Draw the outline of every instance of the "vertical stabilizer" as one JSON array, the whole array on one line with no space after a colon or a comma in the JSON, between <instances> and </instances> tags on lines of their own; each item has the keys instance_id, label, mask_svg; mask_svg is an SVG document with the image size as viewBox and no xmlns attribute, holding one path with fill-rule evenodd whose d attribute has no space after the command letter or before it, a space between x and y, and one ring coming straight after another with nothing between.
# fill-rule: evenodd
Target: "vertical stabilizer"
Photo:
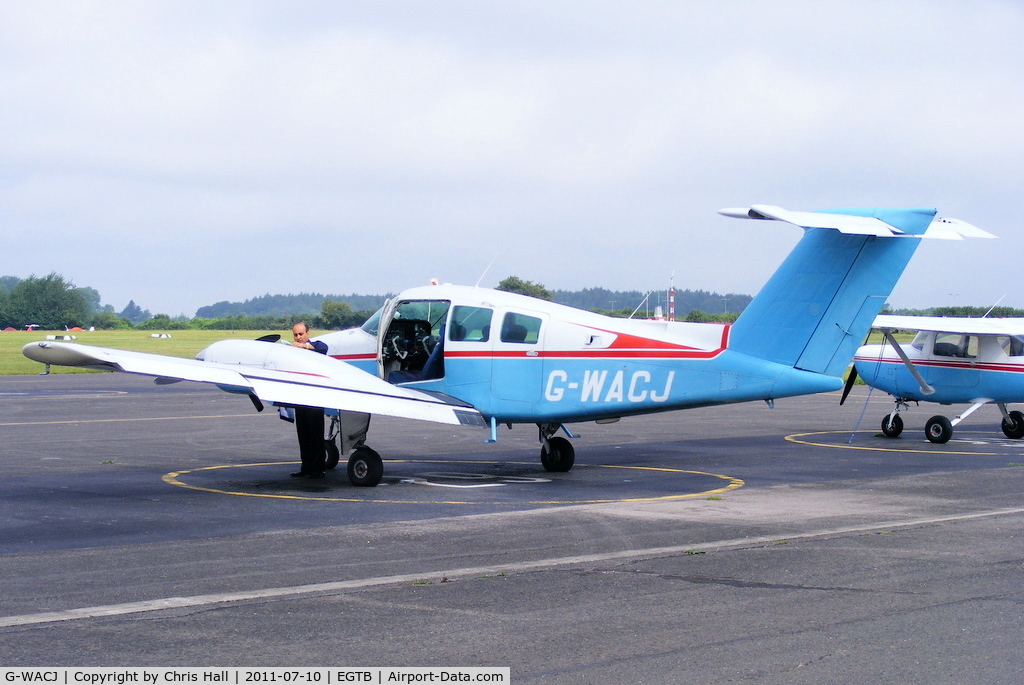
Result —
<instances>
[{"instance_id":1,"label":"vertical stabilizer","mask_svg":"<svg viewBox=\"0 0 1024 685\"><path fill-rule=\"evenodd\" d=\"M789 212L776 207L754 206L743 218L780 220L804 227L805 235L732 327L729 346L734 351L804 370L837 376L843 373L901 275L936 213L935 209L847 209L822 212ZM722 210L724 215L741 216L741 210Z\"/></svg>"}]
</instances>

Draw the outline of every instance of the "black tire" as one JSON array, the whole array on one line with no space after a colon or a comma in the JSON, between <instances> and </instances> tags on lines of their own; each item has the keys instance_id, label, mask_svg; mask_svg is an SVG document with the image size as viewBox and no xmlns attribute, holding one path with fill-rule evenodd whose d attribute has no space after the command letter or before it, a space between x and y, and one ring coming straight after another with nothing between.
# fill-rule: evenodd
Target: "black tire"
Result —
<instances>
[{"instance_id":1,"label":"black tire","mask_svg":"<svg viewBox=\"0 0 1024 685\"><path fill-rule=\"evenodd\" d=\"M902 433L904 426L903 422L900 416L898 414L894 416L887 415L883 417L881 424L881 429L884 435L889 438L896 438Z\"/></svg>"},{"instance_id":2,"label":"black tire","mask_svg":"<svg viewBox=\"0 0 1024 685\"><path fill-rule=\"evenodd\" d=\"M340 460L340 451L335 441L330 439L325 439L324 443L325 447L325 468L329 470L335 469Z\"/></svg>"},{"instance_id":3,"label":"black tire","mask_svg":"<svg viewBox=\"0 0 1024 685\"><path fill-rule=\"evenodd\" d=\"M952 436L953 432L953 428L949 419L941 415L934 416L928 420L925 430L926 436L930 442L937 444L944 444L948 442Z\"/></svg>"},{"instance_id":4,"label":"black tire","mask_svg":"<svg viewBox=\"0 0 1024 685\"><path fill-rule=\"evenodd\" d=\"M381 482L383 474L383 466L381 458L378 453L366 446L361 446L353 451L348 461L347 470L349 479L352 485L359 487L374 487Z\"/></svg>"},{"instance_id":5,"label":"black tire","mask_svg":"<svg viewBox=\"0 0 1024 685\"><path fill-rule=\"evenodd\" d=\"M1003 419L1001 427L1005 436L1012 439L1021 439L1024 435L1024 413L1017 411L1011 411L1009 414L1009 421Z\"/></svg>"},{"instance_id":6,"label":"black tire","mask_svg":"<svg viewBox=\"0 0 1024 685\"><path fill-rule=\"evenodd\" d=\"M573 467L575 458L573 445L565 438L561 437L551 437L542 449L541 454L541 461L546 471L557 472L567 472Z\"/></svg>"}]
</instances>

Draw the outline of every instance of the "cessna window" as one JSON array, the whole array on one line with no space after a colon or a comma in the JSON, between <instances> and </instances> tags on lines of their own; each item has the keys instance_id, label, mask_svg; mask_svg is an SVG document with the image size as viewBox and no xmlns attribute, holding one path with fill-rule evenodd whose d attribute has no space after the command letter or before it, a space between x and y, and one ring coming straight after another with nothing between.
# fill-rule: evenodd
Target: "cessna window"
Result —
<instances>
[{"instance_id":1,"label":"cessna window","mask_svg":"<svg viewBox=\"0 0 1024 685\"><path fill-rule=\"evenodd\" d=\"M384 366L384 377L391 382L398 383L439 378L444 375L442 350L439 344L445 319L450 305L449 301L409 301L398 304L383 339L381 353Z\"/></svg>"},{"instance_id":2,"label":"cessna window","mask_svg":"<svg viewBox=\"0 0 1024 685\"><path fill-rule=\"evenodd\" d=\"M1024 356L1024 340L1019 336L998 336L997 340L1007 356Z\"/></svg>"},{"instance_id":3,"label":"cessna window","mask_svg":"<svg viewBox=\"0 0 1024 685\"><path fill-rule=\"evenodd\" d=\"M930 333L926 331L922 331L917 333L911 344L912 347L920 351L923 350L926 341L930 334Z\"/></svg>"},{"instance_id":4,"label":"cessna window","mask_svg":"<svg viewBox=\"0 0 1024 685\"><path fill-rule=\"evenodd\" d=\"M453 310L448 333L449 341L462 341L483 342L488 341L492 314L492 309L464 306L455 306Z\"/></svg>"},{"instance_id":5,"label":"cessna window","mask_svg":"<svg viewBox=\"0 0 1024 685\"><path fill-rule=\"evenodd\" d=\"M504 317L502 325L500 338L502 342L534 344L538 343L541 319L521 314L509 312Z\"/></svg>"},{"instance_id":6,"label":"cessna window","mask_svg":"<svg viewBox=\"0 0 1024 685\"><path fill-rule=\"evenodd\" d=\"M970 336L952 333L940 333L936 334L933 352L935 356L967 358L973 358L977 356L978 340L976 336Z\"/></svg>"}]
</instances>

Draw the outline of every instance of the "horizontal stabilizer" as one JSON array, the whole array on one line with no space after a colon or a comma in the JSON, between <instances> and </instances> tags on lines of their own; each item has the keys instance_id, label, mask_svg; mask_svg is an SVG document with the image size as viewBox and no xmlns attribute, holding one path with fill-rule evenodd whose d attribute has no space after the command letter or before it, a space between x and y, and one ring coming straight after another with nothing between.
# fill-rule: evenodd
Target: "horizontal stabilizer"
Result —
<instances>
[{"instance_id":1,"label":"horizontal stabilizer","mask_svg":"<svg viewBox=\"0 0 1024 685\"><path fill-rule=\"evenodd\" d=\"M719 210L720 214L734 218L781 221L809 229L833 229L845 234L884 237L911 237L961 240L965 238L995 238L995 236L966 222L956 219L935 217L923 232L911 232L893 224L901 222L887 216L909 212L934 214L933 210L875 210L874 215L865 215L862 210L827 210L810 212L792 211L769 205L753 205L749 208L731 208Z\"/></svg>"}]
</instances>

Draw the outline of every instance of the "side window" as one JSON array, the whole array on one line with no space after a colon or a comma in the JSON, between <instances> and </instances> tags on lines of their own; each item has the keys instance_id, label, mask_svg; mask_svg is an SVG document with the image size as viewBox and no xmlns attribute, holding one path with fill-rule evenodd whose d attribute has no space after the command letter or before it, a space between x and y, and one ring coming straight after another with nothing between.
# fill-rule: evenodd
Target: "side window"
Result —
<instances>
[{"instance_id":1,"label":"side window","mask_svg":"<svg viewBox=\"0 0 1024 685\"><path fill-rule=\"evenodd\" d=\"M998 336L997 341L1004 351L1006 355L1011 357L1024 356L1024 340L1018 336Z\"/></svg>"},{"instance_id":2,"label":"side window","mask_svg":"<svg viewBox=\"0 0 1024 685\"><path fill-rule=\"evenodd\" d=\"M969 336L951 333L937 333L933 349L934 356L955 357L965 358L977 356L978 340L976 336Z\"/></svg>"},{"instance_id":3,"label":"side window","mask_svg":"<svg viewBox=\"0 0 1024 685\"><path fill-rule=\"evenodd\" d=\"M538 343L541 323L541 318L510 312L505 314L502 324L500 338L502 342L534 344Z\"/></svg>"},{"instance_id":4,"label":"side window","mask_svg":"<svg viewBox=\"0 0 1024 685\"><path fill-rule=\"evenodd\" d=\"M463 341L484 342L489 340L492 310L487 308L463 306L457 306L453 309L448 336L450 341Z\"/></svg>"},{"instance_id":5,"label":"side window","mask_svg":"<svg viewBox=\"0 0 1024 685\"><path fill-rule=\"evenodd\" d=\"M965 336L965 339L963 347L965 357L972 358L976 358L978 355L979 340L977 336L972 335L970 336Z\"/></svg>"}]
</instances>

